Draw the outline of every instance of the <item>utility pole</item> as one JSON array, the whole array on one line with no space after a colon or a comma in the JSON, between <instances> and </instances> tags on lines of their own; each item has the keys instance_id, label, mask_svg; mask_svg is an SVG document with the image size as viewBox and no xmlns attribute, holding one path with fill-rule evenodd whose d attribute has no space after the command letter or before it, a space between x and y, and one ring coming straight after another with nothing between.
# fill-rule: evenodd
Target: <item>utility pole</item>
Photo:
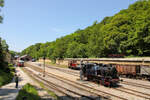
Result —
<instances>
[{"instance_id":1,"label":"utility pole","mask_svg":"<svg viewBox=\"0 0 150 100\"><path fill-rule=\"evenodd\" d=\"M44 67L43 72L43 77L45 77L45 55L43 58L43 69Z\"/></svg>"}]
</instances>

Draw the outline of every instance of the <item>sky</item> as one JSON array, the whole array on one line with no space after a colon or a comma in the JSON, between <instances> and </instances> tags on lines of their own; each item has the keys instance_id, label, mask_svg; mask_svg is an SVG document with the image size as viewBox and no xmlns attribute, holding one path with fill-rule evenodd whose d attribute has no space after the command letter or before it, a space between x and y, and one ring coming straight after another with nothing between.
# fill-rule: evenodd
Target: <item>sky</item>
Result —
<instances>
[{"instance_id":1,"label":"sky","mask_svg":"<svg viewBox=\"0 0 150 100\"><path fill-rule=\"evenodd\" d=\"M5 5L2 9L1 13L0 13L4 18L3 22L0 26L0 37L1 37L6 40L7 44L9 45L9 49L12 50L20 52L27 47L36 43L43 43L53 41L62 36L64 36L72 33L78 29L83 29L93 24L93 22L97 20L98 22L102 21L104 17L108 16L112 16L117 13L121 10L123 9L127 9L129 5L134 3L134 2L138 0L5 0Z\"/></svg>"}]
</instances>

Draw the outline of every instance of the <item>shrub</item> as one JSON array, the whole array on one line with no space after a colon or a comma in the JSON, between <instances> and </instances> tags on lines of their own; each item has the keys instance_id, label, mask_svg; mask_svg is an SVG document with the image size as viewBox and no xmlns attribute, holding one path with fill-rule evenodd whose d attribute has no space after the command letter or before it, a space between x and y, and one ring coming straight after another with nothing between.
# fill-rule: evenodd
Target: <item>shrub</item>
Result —
<instances>
[{"instance_id":1,"label":"shrub","mask_svg":"<svg viewBox=\"0 0 150 100\"><path fill-rule=\"evenodd\" d=\"M18 96L17 96L16 100L23 100L23 98L26 98L26 100L41 100L39 96L38 97L38 93L34 86L33 86L28 83L24 86L23 87L19 92Z\"/></svg>"}]
</instances>

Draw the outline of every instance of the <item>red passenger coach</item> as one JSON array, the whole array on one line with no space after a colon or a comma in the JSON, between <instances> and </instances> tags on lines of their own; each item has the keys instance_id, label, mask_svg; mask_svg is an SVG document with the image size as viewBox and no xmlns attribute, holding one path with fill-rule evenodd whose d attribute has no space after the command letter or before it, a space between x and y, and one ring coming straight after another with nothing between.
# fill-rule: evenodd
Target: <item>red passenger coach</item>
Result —
<instances>
[{"instance_id":1,"label":"red passenger coach","mask_svg":"<svg viewBox=\"0 0 150 100\"><path fill-rule=\"evenodd\" d=\"M17 62L17 66L22 67L24 67L24 61L20 60Z\"/></svg>"}]
</instances>

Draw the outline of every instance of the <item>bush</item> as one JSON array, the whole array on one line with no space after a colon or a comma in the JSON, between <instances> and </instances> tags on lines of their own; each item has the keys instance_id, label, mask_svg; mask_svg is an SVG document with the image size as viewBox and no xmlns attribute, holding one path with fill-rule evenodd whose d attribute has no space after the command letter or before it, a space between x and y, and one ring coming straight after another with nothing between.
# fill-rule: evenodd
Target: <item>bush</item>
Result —
<instances>
[{"instance_id":1,"label":"bush","mask_svg":"<svg viewBox=\"0 0 150 100\"><path fill-rule=\"evenodd\" d=\"M8 64L10 72L15 72L15 66L14 68L13 64L9 64L9 66Z\"/></svg>"},{"instance_id":2,"label":"bush","mask_svg":"<svg viewBox=\"0 0 150 100\"><path fill-rule=\"evenodd\" d=\"M17 96L16 100L23 100L23 98L27 98L24 100L41 100L39 96L38 97L38 93L34 86L33 86L28 83L24 86L23 87L19 92L18 96Z\"/></svg>"},{"instance_id":3,"label":"bush","mask_svg":"<svg viewBox=\"0 0 150 100\"><path fill-rule=\"evenodd\" d=\"M3 71L4 70L0 70L0 86L4 85L10 82L11 82L12 79L14 75L13 72L8 73Z\"/></svg>"}]
</instances>

